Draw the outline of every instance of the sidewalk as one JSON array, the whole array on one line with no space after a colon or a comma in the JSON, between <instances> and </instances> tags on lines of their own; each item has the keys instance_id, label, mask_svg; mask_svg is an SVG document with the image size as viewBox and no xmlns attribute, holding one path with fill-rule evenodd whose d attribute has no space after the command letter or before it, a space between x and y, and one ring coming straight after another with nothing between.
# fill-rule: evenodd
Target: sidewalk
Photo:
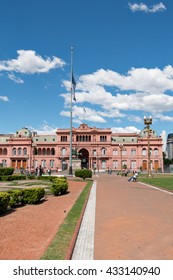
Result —
<instances>
[{"instance_id":1,"label":"sidewalk","mask_svg":"<svg viewBox=\"0 0 173 280\"><path fill-rule=\"evenodd\" d=\"M125 260L173 260L173 197L172 193L160 191L160 190L135 182L128 182L127 178L115 175L99 174L99 177L94 177L97 183L96 200L96 205L95 212L91 211L95 214L95 226L93 230L93 238L94 242L93 251L93 259L98 260L110 259ZM85 245L91 243L84 237L83 242ZM75 259L82 259L79 254ZM82 244L81 242L80 247L82 253ZM87 221L87 227L89 227L89 221ZM91 257L87 257L84 259L91 259ZM93 207L92 202L89 207Z\"/></svg>"}]
</instances>

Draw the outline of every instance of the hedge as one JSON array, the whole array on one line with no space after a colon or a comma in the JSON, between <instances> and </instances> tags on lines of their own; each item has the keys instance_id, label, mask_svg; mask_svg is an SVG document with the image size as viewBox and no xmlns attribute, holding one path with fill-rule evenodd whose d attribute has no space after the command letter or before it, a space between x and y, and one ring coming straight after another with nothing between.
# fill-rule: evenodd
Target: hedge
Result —
<instances>
[{"instance_id":1,"label":"hedge","mask_svg":"<svg viewBox=\"0 0 173 280\"><path fill-rule=\"evenodd\" d=\"M66 180L68 179L64 176L63 177L53 176L47 175L49 176L38 176L37 179L39 180L43 180L54 181L55 179Z\"/></svg>"},{"instance_id":2,"label":"hedge","mask_svg":"<svg viewBox=\"0 0 173 280\"><path fill-rule=\"evenodd\" d=\"M10 199L10 195L8 193L4 192L0 192L0 214L2 214L6 212L9 204Z\"/></svg>"},{"instance_id":3,"label":"hedge","mask_svg":"<svg viewBox=\"0 0 173 280\"><path fill-rule=\"evenodd\" d=\"M24 189L23 192L23 203L26 204L37 204L43 197L44 199L45 193L45 189L43 188L30 188L28 189Z\"/></svg>"},{"instance_id":4,"label":"hedge","mask_svg":"<svg viewBox=\"0 0 173 280\"><path fill-rule=\"evenodd\" d=\"M56 180L55 178L51 187L51 191L55 196L62 195L66 193L68 189L68 183L66 179L57 178Z\"/></svg>"},{"instance_id":5,"label":"hedge","mask_svg":"<svg viewBox=\"0 0 173 280\"><path fill-rule=\"evenodd\" d=\"M24 203L23 198L24 190L11 190L7 192L11 195L10 196L9 206L12 208L22 205Z\"/></svg>"},{"instance_id":6,"label":"hedge","mask_svg":"<svg viewBox=\"0 0 173 280\"><path fill-rule=\"evenodd\" d=\"M80 169L75 171L75 176L78 177L83 178L85 180L87 178L92 178L92 171L87 169Z\"/></svg>"},{"instance_id":7,"label":"hedge","mask_svg":"<svg viewBox=\"0 0 173 280\"><path fill-rule=\"evenodd\" d=\"M12 175L14 171L14 168L10 167L0 167L0 175L3 175L1 176L6 175Z\"/></svg>"}]
</instances>

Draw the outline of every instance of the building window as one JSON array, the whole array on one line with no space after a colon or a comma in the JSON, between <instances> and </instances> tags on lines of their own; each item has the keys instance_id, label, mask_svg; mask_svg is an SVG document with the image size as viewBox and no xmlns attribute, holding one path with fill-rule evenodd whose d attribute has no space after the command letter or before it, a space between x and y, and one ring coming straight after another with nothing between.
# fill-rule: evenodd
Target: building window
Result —
<instances>
[{"instance_id":1,"label":"building window","mask_svg":"<svg viewBox=\"0 0 173 280\"><path fill-rule=\"evenodd\" d=\"M102 169L106 169L106 160L102 160L101 164L102 162Z\"/></svg>"},{"instance_id":2,"label":"building window","mask_svg":"<svg viewBox=\"0 0 173 280\"><path fill-rule=\"evenodd\" d=\"M46 168L46 160L42 160L41 162L41 166L42 168Z\"/></svg>"},{"instance_id":3,"label":"building window","mask_svg":"<svg viewBox=\"0 0 173 280\"><path fill-rule=\"evenodd\" d=\"M42 154L44 155L48 154L47 153L46 149L44 148L43 147Z\"/></svg>"},{"instance_id":4,"label":"building window","mask_svg":"<svg viewBox=\"0 0 173 280\"><path fill-rule=\"evenodd\" d=\"M13 148L12 153L13 156L17 155L16 154L16 148Z\"/></svg>"},{"instance_id":5,"label":"building window","mask_svg":"<svg viewBox=\"0 0 173 280\"><path fill-rule=\"evenodd\" d=\"M106 155L106 149L104 148L102 148L101 153L102 151L102 155Z\"/></svg>"},{"instance_id":6,"label":"building window","mask_svg":"<svg viewBox=\"0 0 173 280\"><path fill-rule=\"evenodd\" d=\"M54 168L54 160L50 160L50 168Z\"/></svg>"},{"instance_id":7,"label":"building window","mask_svg":"<svg viewBox=\"0 0 173 280\"><path fill-rule=\"evenodd\" d=\"M20 148L18 148L18 155L22 155L22 149Z\"/></svg>"},{"instance_id":8,"label":"building window","mask_svg":"<svg viewBox=\"0 0 173 280\"><path fill-rule=\"evenodd\" d=\"M106 142L107 140L107 136L101 135L100 138L100 142Z\"/></svg>"},{"instance_id":9,"label":"building window","mask_svg":"<svg viewBox=\"0 0 173 280\"><path fill-rule=\"evenodd\" d=\"M3 153L3 155L7 155L7 150L8 149L4 148Z\"/></svg>"},{"instance_id":10,"label":"building window","mask_svg":"<svg viewBox=\"0 0 173 280\"><path fill-rule=\"evenodd\" d=\"M6 160L2 160L2 164L4 168L5 167L7 166L7 161Z\"/></svg>"},{"instance_id":11,"label":"building window","mask_svg":"<svg viewBox=\"0 0 173 280\"><path fill-rule=\"evenodd\" d=\"M62 156L65 156L66 154L66 148L62 148Z\"/></svg>"},{"instance_id":12,"label":"building window","mask_svg":"<svg viewBox=\"0 0 173 280\"><path fill-rule=\"evenodd\" d=\"M126 149L123 149L122 151L122 155L126 155Z\"/></svg>"},{"instance_id":13,"label":"building window","mask_svg":"<svg viewBox=\"0 0 173 280\"><path fill-rule=\"evenodd\" d=\"M23 151L23 153L26 157L27 153L27 148L24 148Z\"/></svg>"},{"instance_id":14,"label":"building window","mask_svg":"<svg viewBox=\"0 0 173 280\"><path fill-rule=\"evenodd\" d=\"M96 158L97 154L96 150L93 150L93 156L95 156Z\"/></svg>"},{"instance_id":15,"label":"building window","mask_svg":"<svg viewBox=\"0 0 173 280\"><path fill-rule=\"evenodd\" d=\"M136 169L136 161L131 161L131 169Z\"/></svg>"},{"instance_id":16,"label":"building window","mask_svg":"<svg viewBox=\"0 0 173 280\"><path fill-rule=\"evenodd\" d=\"M147 153L146 148L143 148L142 151L142 155L145 156L146 156Z\"/></svg>"},{"instance_id":17,"label":"building window","mask_svg":"<svg viewBox=\"0 0 173 280\"><path fill-rule=\"evenodd\" d=\"M157 156L158 156L158 149L156 147L154 150L154 155Z\"/></svg>"},{"instance_id":18,"label":"building window","mask_svg":"<svg viewBox=\"0 0 173 280\"><path fill-rule=\"evenodd\" d=\"M53 148L51 148L51 155L55 155L55 149Z\"/></svg>"},{"instance_id":19,"label":"building window","mask_svg":"<svg viewBox=\"0 0 173 280\"><path fill-rule=\"evenodd\" d=\"M131 155L136 155L136 149L131 149Z\"/></svg>"},{"instance_id":20,"label":"building window","mask_svg":"<svg viewBox=\"0 0 173 280\"><path fill-rule=\"evenodd\" d=\"M113 150L113 154L114 156L118 155L118 150L116 149Z\"/></svg>"},{"instance_id":21,"label":"building window","mask_svg":"<svg viewBox=\"0 0 173 280\"><path fill-rule=\"evenodd\" d=\"M67 142L67 136L61 136L61 142Z\"/></svg>"},{"instance_id":22,"label":"building window","mask_svg":"<svg viewBox=\"0 0 173 280\"><path fill-rule=\"evenodd\" d=\"M116 169L118 168L118 161L113 161L113 168Z\"/></svg>"},{"instance_id":23,"label":"building window","mask_svg":"<svg viewBox=\"0 0 173 280\"><path fill-rule=\"evenodd\" d=\"M38 160L35 160L34 165L36 169L38 166Z\"/></svg>"}]
</instances>

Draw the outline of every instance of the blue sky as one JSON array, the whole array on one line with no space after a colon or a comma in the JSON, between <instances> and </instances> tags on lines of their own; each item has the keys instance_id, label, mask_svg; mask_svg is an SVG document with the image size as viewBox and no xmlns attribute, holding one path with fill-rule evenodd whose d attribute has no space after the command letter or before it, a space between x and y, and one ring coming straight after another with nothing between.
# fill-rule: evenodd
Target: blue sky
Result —
<instances>
[{"instance_id":1,"label":"blue sky","mask_svg":"<svg viewBox=\"0 0 173 280\"><path fill-rule=\"evenodd\" d=\"M76 83L76 102L73 102L73 126L77 128L82 121L93 127L110 128L116 132L130 132L139 131L144 128L143 119L144 115L153 117L153 127L160 135L164 129L167 134L172 132L173 112L173 38L172 33L173 19L172 15L173 7L173 0L145 0L141 1L115 0L32 0L28 1L20 0L0 0L0 36L1 40L0 55L0 133L11 133L23 127L27 127L40 133L52 133L58 128L70 128L70 60L71 56L70 47L74 45L73 60L74 75Z\"/></svg>"}]
</instances>

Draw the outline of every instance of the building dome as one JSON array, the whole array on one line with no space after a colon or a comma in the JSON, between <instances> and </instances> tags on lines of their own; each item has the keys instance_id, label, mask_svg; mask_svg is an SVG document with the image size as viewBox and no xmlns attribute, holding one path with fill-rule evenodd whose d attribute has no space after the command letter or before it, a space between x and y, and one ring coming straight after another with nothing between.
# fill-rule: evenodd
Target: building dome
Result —
<instances>
[{"instance_id":1,"label":"building dome","mask_svg":"<svg viewBox=\"0 0 173 280\"><path fill-rule=\"evenodd\" d=\"M140 134L139 132L140 137L147 137L148 135L148 129L147 128L143 128L145 129L141 130ZM150 136L154 137L158 137L158 135L156 131L151 129L150 130Z\"/></svg>"},{"instance_id":2,"label":"building dome","mask_svg":"<svg viewBox=\"0 0 173 280\"><path fill-rule=\"evenodd\" d=\"M173 139L173 133L169 134L168 135L168 139Z\"/></svg>"},{"instance_id":3,"label":"building dome","mask_svg":"<svg viewBox=\"0 0 173 280\"><path fill-rule=\"evenodd\" d=\"M32 133L29 129L24 127L24 128L21 129L17 131L16 132L14 135L14 137L24 137L28 138L32 137Z\"/></svg>"}]
</instances>

